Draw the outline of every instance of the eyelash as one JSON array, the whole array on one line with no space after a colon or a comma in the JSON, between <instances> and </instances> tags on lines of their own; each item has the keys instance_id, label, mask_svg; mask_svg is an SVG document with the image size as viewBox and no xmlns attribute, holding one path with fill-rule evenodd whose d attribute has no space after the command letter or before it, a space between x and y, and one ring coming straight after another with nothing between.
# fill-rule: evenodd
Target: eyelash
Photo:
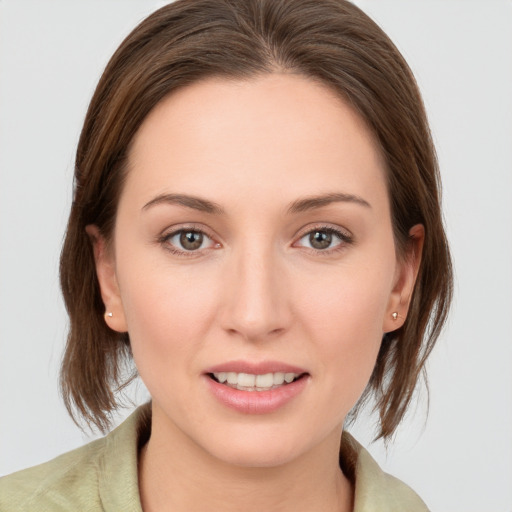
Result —
<instances>
[{"instance_id":1,"label":"eyelash","mask_svg":"<svg viewBox=\"0 0 512 512\"><path fill-rule=\"evenodd\" d=\"M185 226L173 231L169 233L164 233L158 240L159 243L164 246L165 250L166 250L177 256L182 257L196 257L201 251L190 251L180 250L172 246L168 241L176 235L182 233L186 233L190 232L203 234L211 240L213 241L211 236L205 231L195 226Z\"/></svg>"},{"instance_id":2,"label":"eyelash","mask_svg":"<svg viewBox=\"0 0 512 512\"><path fill-rule=\"evenodd\" d=\"M341 242L333 248L321 250L308 247L304 248L320 256L328 256L345 249L347 245L353 244L353 237L348 233L330 226L318 225L301 234L298 240L300 240L314 232L322 232L336 236ZM190 251L180 250L170 245L169 240L173 238L176 234L191 232L198 233L204 235L213 241L211 236L204 230L194 226L188 226L164 234L158 238L158 242L169 252L180 257L197 257L201 250Z\"/></svg>"},{"instance_id":3,"label":"eyelash","mask_svg":"<svg viewBox=\"0 0 512 512\"><path fill-rule=\"evenodd\" d=\"M340 240L339 244L332 248L322 250L306 247L304 247L316 255L325 256L329 256L339 252L345 249L347 245L351 245L354 241L352 235L347 232L335 228L331 226L321 225L317 225L300 235L299 240L315 232L322 232L336 236Z\"/></svg>"}]
</instances>

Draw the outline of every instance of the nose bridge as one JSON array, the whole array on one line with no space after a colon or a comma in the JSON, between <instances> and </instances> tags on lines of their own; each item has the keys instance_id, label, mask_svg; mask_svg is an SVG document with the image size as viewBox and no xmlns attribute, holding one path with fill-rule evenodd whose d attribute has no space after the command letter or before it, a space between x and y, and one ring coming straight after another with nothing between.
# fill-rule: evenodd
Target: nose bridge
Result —
<instances>
[{"instance_id":1,"label":"nose bridge","mask_svg":"<svg viewBox=\"0 0 512 512\"><path fill-rule=\"evenodd\" d=\"M225 302L224 321L224 328L233 333L237 333L244 338L254 341L276 333L285 329L287 322L286 302L284 282L284 277L279 256L267 240L252 239L234 249L232 255L228 272L230 285L226 288L228 295Z\"/></svg>"}]
</instances>

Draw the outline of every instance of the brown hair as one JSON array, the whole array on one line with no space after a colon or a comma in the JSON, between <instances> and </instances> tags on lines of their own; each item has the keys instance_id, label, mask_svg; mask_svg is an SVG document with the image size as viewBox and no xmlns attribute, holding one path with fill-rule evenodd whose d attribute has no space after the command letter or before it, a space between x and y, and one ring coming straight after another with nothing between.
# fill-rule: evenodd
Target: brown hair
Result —
<instances>
[{"instance_id":1,"label":"brown hair","mask_svg":"<svg viewBox=\"0 0 512 512\"><path fill-rule=\"evenodd\" d=\"M127 383L122 369L131 356L129 337L110 330L103 320L104 307L100 295L91 243L85 231L85 225L95 224L107 239L112 235L118 202L125 175L127 152L134 135L148 114L159 101L176 89L210 76L245 79L277 70L297 72L326 84L352 105L368 125L380 147L387 165L387 176L397 253L404 255L412 225L422 223L425 229L423 255L407 319L401 328L384 336L374 371L360 402L372 396L380 416L379 437L390 437L403 416L446 317L452 293L452 272L449 252L442 222L438 165L422 101L412 73L398 50L378 26L359 9L346 0L179 0L158 10L142 22L124 41L110 60L100 80L88 109L76 154L74 196L61 258L61 285L70 320L70 329L61 370L61 387L66 407L75 420L75 409L86 421L105 431L109 425L109 415L116 407L116 392Z\"/></svg>"}]
</instances>

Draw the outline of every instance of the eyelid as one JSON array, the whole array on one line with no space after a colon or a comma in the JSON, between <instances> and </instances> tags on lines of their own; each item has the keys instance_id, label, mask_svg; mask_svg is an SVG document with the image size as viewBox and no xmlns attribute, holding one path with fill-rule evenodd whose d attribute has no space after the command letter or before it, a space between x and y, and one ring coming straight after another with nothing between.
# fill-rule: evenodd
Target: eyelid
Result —
<instances>
[{"instance_id":1,"label":"eyelid","mask_svg":"<svg viewBox=\"0 0 512 512\"><path fill-rule=\"evenodd\" d=\"M206 229L202 226L199 226L193 223L188 224L172 226L165 229L158 237L157 242L165 246L165 249L176 255L186 257L197 257L203 254L204 251L215 248L220 248L221 244L215 240L215 237ZM208 238L212 243L211 247L190 251L183 250L169 243L169 240L181 232L193 232L200 233Z\"/></svg>"},{"instance_id":2,"label":"eyelid","mask_svg":"<svg viewBox=\"0 0 512 512\"><path fill-rule=\"evenodd\" d=\"M208 229L193 223L188 224L173 226L166 228L159 237L157 241L161 244L166 246L165 248L174 254L185 257L199 257L207 250L215 248L221 248L222 244L216 241L216 237L211 234ZM354 242L353 235L345 228L324 223L320 223L303 229L300 232L292 246L295 246L301 239L315 231L325 231L333 234L340 239L340 243L331 248L323 249L316 249L311 247L299 246L315 254L324 255L329 255L343 249ZM191 231L200 233L210 239L212 243L211 247L190 251L182 250L170 244L169 239L181 232L186 232Z\"/></svg>"},{"instance_id":3,"label":"eyelid","mask_svg":"<svg viewBox=\"0 0 512 512\"><path fill-rule=\"evenodd\" d=\"M353 235L347 229L337 226L330 225L325 223L320 223L320 224L309 226L301 231L297 237L297 241L294 245L304 237L316 231L325 231L333 234L339 238L342 241L333 247L326 249L317 249L310 247L300 246L305 249L312 251L316 254L324 255L328 255L346 248L346 245L353 244L354 240Z\"/></svg>"}]
</instances>

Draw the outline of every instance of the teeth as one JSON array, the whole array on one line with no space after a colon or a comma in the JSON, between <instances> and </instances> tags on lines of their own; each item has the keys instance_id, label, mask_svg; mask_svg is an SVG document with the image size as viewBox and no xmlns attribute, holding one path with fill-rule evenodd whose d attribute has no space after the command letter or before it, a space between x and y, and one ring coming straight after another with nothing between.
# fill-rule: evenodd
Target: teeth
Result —
<instances>
[{"instance_id":1,"label":"teeth","mask_svg":"<svg viewBox=\"0 0 512 512\"><path fill-rule=\"evenodd\" d=\"M239 375L238 373L238 380L237 385L240 387L253 387L255 386L256 376L251 374L240 373Z\"/></svg>"},{"instance_id":2,"label":"teeth","mask_svg":"<svg viewBox=\"0 0 512 512\"><path fill-rule=\"evenodd\" d=\"M274 378L273 381L274 385L282 385L284 382L285 378L285 374L281 372L279 372L274 374Z\"/></svg>"},{"instance_id":3,"label":"teeth","mask_svg":"<svg viewBox=\"0 0 512 512\"><path fill-rule=\"evenodd\" d=\"M295 376L295 374L293 373L287 373L284 375L284 379L287 383L291 383L294 380Z\"/></svg>"},{"instance_id":4,"label":"teeth","mask_svg":"<svg viewBox=\"0 0 512 512\"><path fill-rule=\"evenodd\" d=\"M215 375L217 380L221 383L223 383L227 381L227 372L221 372L216 374ZM236 374L235 375L236 377Z\"/></svg>"},{"instance_id":5,"label":"teeth","mask_svg":"<svg viewBox=\"0 0 512 512\"><path fill-rule=\"evenodd\" d=\"M299 374L278 372L258 375L244 373L226 372L213 373L216 380L222 383L226 383L231 386L240 390L253 391L260 391L269 390L275 387L283 385L285 382L290 383L299 376Z\"/></svg>"},{"instance_id":6,"label":"teeth","mask_svg":"<svg viewBox=\"0 0 512 512\"><path fill-rule=\"evenodd\" d=\"M274 382L273 376L272 372L267 374L261 375L257 375L255 378L255 384L256 386L261 388L262 387L269 388L273 386Z\"/></svg>"}]
</instances>

